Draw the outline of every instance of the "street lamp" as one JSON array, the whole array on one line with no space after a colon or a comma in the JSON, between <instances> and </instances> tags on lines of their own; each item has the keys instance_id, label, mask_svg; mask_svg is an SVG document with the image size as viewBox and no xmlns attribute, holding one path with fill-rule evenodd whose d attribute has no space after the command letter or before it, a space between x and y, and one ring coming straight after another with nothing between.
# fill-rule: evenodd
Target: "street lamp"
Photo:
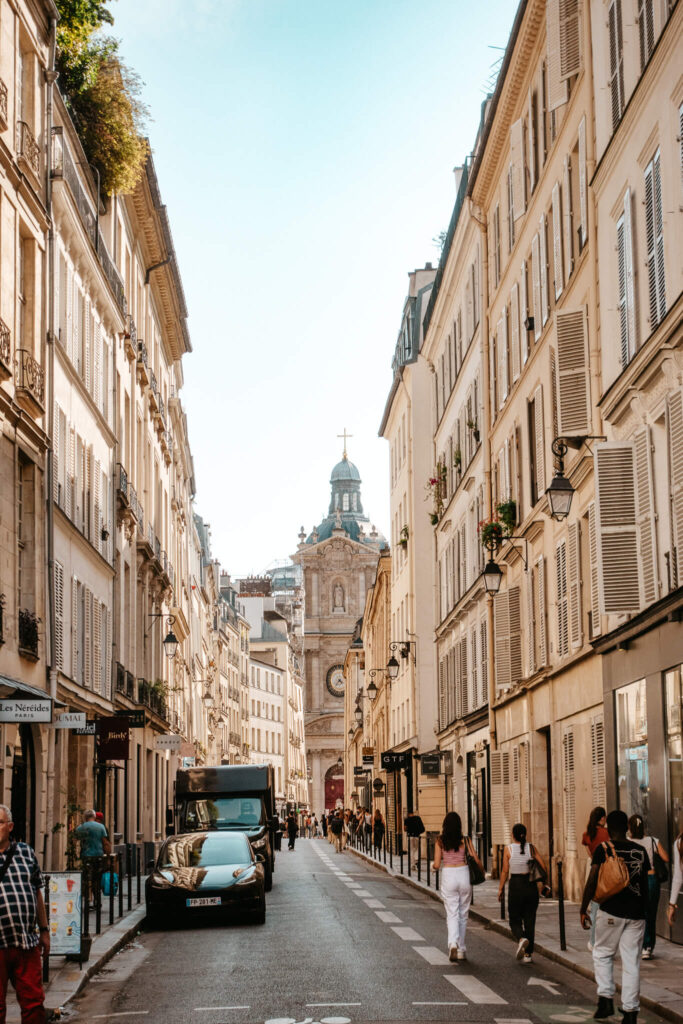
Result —
<instances>
[{"instance_id":1,"label":"street lamp","mask_svg":"<svg viewBox=\"0 0 683 1024\"><path fill-rule=\"evenodd\" d=\"M375 702L373 701L377 698L378 691L373 679L372 678L369 684L366 689L367 696L371 702Z\"/></svg>"},{"instance_id":2,"label":"street lamp","mask_svg":"<svg viewBox=\"0 0 683 1024\"><path fill-rule=\"evenodd\" d=\"M554 438L551 445L551 449L557 461L557 467L555 475L546 492L549 502L551 518L561 522L568 517L570 510L574 493L574 489L571 483L564 475L564 460L570 447L579 450L585 442L590 440L601 441L607 440L604 436L578 435L580 436L559 436Z\"/></svg>"},{"instance_id":3,"label":"street lamp","mask_svg":"<svg viewBox=\"0 0 683 1024\"><path fill-rule=\"evenodd\" d=\"M357 704L355 708L354 713L355 719L359 727L363 723L363 713L360 704Z\"/></svg>"},{"instance_id":4,"label":"street lamp","mask_svg":"<svg viewBox=\"0 0 683 1024\"><path fill-rule=\"evenodd\" d=\"M354 728L350 728L348 732L348 736L349 740L353 740L353 738L355 734Z\"/></svg>"},{"instance_id":5,"label":"street lamp","mask_svg":"<svg viewBox=\"0 0 683 1024\"><path fill-rule=\"evenodd\" d=\"M388 645L391 652L399 651L402 659L407 659L413 652L413 659L415 662L415 652L411 650L416 647L416 641L393 641ZM393 652L386 666L389 677L393 680L397 678L399 671L399 662Z\"/></svg>"},{"instance_id":6,"label":"street lamp","mask_svg":"<svg viewBox=\"0 0 683 1024\"><path fill-rule=\"evenodd\" d=\"M486 592L492 594L497 594L500 589L503 573L499 565L490 557L483 571L484 583Z\"/></svg>"},{"instance_id":7,"label":"street lamp","mask_svg":"<svg viewBox=\"0 0 683 1024\"><path fill-rule=\"evenodd\" d=\"M153 619L164 618L168 627L168 632L163 642L164 649L167 659L172 660L176 655L179 642L172 628L176 620L174 615L170 615L166 616L162 613L149 613L148 618ZM148 632L144 634L145 641L149 634Z\"/></svg>"},{"instance_id":8,"label":"street lamp","mask_svg":"<svg viewBox=\"0 0 683 1024\"><path fill-rule=\"evenodd\" d=\"M341 756L339 756L338 759L336 766L338 770L344 769L343 768L343 760Z\"/></svg>"}]
</instances>

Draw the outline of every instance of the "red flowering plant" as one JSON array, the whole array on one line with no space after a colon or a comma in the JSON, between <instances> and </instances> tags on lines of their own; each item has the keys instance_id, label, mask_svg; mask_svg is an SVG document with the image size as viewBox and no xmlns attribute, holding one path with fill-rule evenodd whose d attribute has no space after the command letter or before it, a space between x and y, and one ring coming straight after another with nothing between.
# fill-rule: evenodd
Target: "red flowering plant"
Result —
<instances>
[{"instance_id":1,"label":"red flowering plant","mask_svg":"<svg viewBox=\"0 0 683 1024\"><path fill-rule=\"evenodd\" d=\"M444 503L447 492L447 466L439 459L434 473L429 479L426 486L426 496L425 501L431 498L433 505L432 510L429 514L432 525L436 525L443 514L444 508Z\"/></svg>"},{"instance_id":2,"label":"red flowering plant","mask_svg":"<svg viewBox=\"0 0 683 1024\"><path fill-rule=\"evenodd\" d=\"M492 552L498 548L504 540L506 533L506 526L496 514L490 519L481 520L478 525L478 532L482 546Z\"/></svg>"}]
</instances>

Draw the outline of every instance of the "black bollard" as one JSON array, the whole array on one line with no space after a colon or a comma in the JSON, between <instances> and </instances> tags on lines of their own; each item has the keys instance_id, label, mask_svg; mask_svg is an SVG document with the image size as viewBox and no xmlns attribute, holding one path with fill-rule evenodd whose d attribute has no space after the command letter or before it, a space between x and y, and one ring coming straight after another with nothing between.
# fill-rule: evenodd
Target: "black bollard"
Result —
<instances>
[{"instance_id":1,"label":"black bollard","mask_svg":"<svg viewBox=\"0 0 683 1024\"><path fill-rule=\"evenodd\" d=\"M563 881L563 862L558 857L557 864L558 905L559 919L560 945L562 951L567 950L565 924L564 894Z\"/></svg>"},{"instance_id":2,"label":"black bollard","mask_svg":"<svg viewBox=\"0 0 683 1024\"><path fill-rule=\"evenodd\" d=\"M139 845L136 845L136 859L137 881L137 904L141 903L141 851Z\"/></svg>"},{"instance_id":3,"label":"black bollard","mask_svg":"<svg viewBox=\"0 0 683 1024\"><path fill-rule=\"evenodd\" d=\"M389 857L390 869L394 870L393 869L393 838L394 834L392 831L389 835Z\"/></svg>"},{"instance_id":4,"label":"black bollard","mask_svg":"<svg viewBox=\"0 0 683 1024\"><path fill-rule=\"evenodd\" d=\"M501 894L500 904L501 910L500 914L501 920L505 920L505 888L503 887Z\"/></svg>"},{"instance_id":5,"label":"black bollard","mask_svg":"<svg viewBox=\"0 0 683 1024\"><path fill-rule=\"evenodd\" d=\"M83 938L90 939L90 901L91 897L89 864L84 859L84 866L81 875L81 896L83 920L82 932Z\"/></svg>"},{"instance_id":6,"label":"black bollard","mask_svg":"<svg viewBox=\"0 0 683 1024\"><path fill-rule=\"evenodd\" d=\"M132 844L128 843L126 845L126 872L128 889L127 890L127 909L129 912L132 908Z\"/></svg>"},{"instance_id":7,"label":"black bollard","mask_svg":"<svg viewBox=\"0 0 683 1024\"><path fill-rule=\"evenodd\" d=\"M382 838L383 860L384 865L386 865L386 838L387 832L385 827Z\"/></svg>"},{"instance_id":8,"label":"black bollard","mask_svg":"<svg viewBox=\"0 0 683 1024\"><path fill-rule=\"evenodd\" d=\"M118 911L120 919L123 915L123 861L120 849L117 856L118 864L119 883L118 892Z\"/></svg>"},{"instance_id":9,"label":"black bollard","mask_svg":"<svg viewBox=\"0 0 683 1024\"><path fill-rule=\"evenodd\" d=\"M50 875L44 875L44 883L45 889L44 894L44 898L46 914L46 923L49 930L50 920L49 916L50 912L50 893L49 889L50 881ZM49 981L49 955L43 956L42 969L42 976L43 982L48 983Z\"/></svg>"},{"instance_id":10,"label":"black bollard","mask_svg":"<svg viewBox=\"0 0 683 1024\"><path fill-rule=\"evenodd\" d=\"M93 887L95 907L95 934L99 935L101 931L101 912L102 908L101 891L101 881L102 859L98 858L93 858L91 864L93 875L92 881Z\"/></svg>"},{"instance_id":11,"label":"black bollard","mask_svg":"<svg viewBox=\"0 0 683 1024\"><path fill-rule=\"evenodd\" d=\"M408 878L412 877L411 876L411 836L408 836L407 841L407 854Z\"/></svg>"},{"instance_id":12,"label":"black bollard","mask_svg":"<svg viewBox=\"0 0 683 1024\"><path fill-rule=\"evenodd\" d=\"M417 875L418 881L421 881L421 838L418 836L416 840L417 844Z\"/></svg>"},{"instance_id":13,"label":"black bollard","mask_svg":"<svg viewBox=\"0 0 683 1024\"><path fill-rule=\"evenodd\" d=\"M113 855L108 856L109 866L109 925L113 925L114 921L114 902L115 898L114 867L114 863L115 859Z\"/></svg>"},{"instance_id":14,"label":"black bollard","mask_svg":"<svg viewBox=\"0 0 683 1024\"><path fill-rule=\"evenodd\" d=\"M439 891L439 870L435 870L435 885L436 891Z\"/></svg>"},{"instance_id":15,"label":"black bollard","mask_svg":"<svg viewBox=\"0 0 683 1024\"><path fill-rule=\"evenodd\" d=\"M400 871L403 876L403 867L404 849L402 835L397 834L397 843L400 843L399 849L400 855Z\"/></svg>"},{"instance_id":16,"label":"black bollard","mask_svg":"<svg viewBox=\"0 0 683 1024\"><path fill-rule=\"evenodd\" d=\"M428 889L430 886L430 870L431 866L430 847L430 841L428 836L426 843L427 863L426 868L427 876L426 880Z\"/></svg>"}]
</instances>

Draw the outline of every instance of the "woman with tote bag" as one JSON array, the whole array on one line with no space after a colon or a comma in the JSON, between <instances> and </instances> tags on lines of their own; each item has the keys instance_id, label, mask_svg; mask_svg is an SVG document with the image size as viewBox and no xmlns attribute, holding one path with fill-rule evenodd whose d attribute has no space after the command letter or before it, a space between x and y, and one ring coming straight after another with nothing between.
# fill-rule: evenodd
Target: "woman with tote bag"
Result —
<instances>
[{"instance_id":1,"label":"woman with tote bag","mask_svg":"<svg viewBox=\"0 0 683 1024\"><path fill-rule=\"evenodd\" d=\"M483 874L483 868L475 852L469 837L463 836L461 818L456 812L449 812L443 820L442 831L436 841L433 868L436 872L441 870L440 885L440 892L446 912L447 921L449 958L451 962L462 962L466 960L466 931L472 895L472 884L470 876L470 864L474 863Z\"/></svg>"}]
</instances>

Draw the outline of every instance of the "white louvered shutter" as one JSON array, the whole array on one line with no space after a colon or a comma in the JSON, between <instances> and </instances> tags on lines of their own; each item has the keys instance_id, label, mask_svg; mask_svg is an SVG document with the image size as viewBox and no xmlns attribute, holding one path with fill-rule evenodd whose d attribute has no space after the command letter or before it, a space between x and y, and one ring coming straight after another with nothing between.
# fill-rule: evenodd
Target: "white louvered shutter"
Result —
<instances>
[{"instance_id":1,"label":"white louvered shutter","mask_svg":"<svg viewBox=\"0 0 683 1024\"><path fill-rule=\"evenodd\" d=\"M92 627L93 631L92 640L93 647L92 654L92 687L95 692L102 693L102 658L101 635L101 605L98 600L94 600L92 612L93 614L93 623Z\"/></svg>"},{"instance_id":2,"label":"white louvered shutter","mask_svg":"<svg viewBox=\"0 0 683 1024\"><path fill-rule=\"evenodd\" d=\"M466 634L461 637L459 649L459 669L461 700L461 712L460 717L467 715L471 709L469 689L468 639Z\"/></svg>"},{"instance_id":3,"label":"white louvered shutter","mask_svg":"<svg viewBox=\"0 0 683 1024\"><path fill-rule=\"evenodd\" d=\"M545 560L542 555L536 562L537 614L538 658L537 669L547 666L548 660L546 620L547 611L546 602L545 567Z\"/></svg>"},{"instance_id":4,"label":"white louvered shutter","mask_svg":"<svg viewBox=\"0 0 683 1024\"><path fill-rule=\"evenodd\" d=\"M634 444L628 442L610 442L597 445L595 449L595 492L600 601L600 612L617 614L637 612L641 606L641 588L639 566Z\"/></svg>"},{"instance_id":5,"label":"white louvered shutter","mask_svg":"<svg viewBox=\"0 0 683 1024\"><path fill-rule=\"evenodd\" d=\"M616 228L617 236L618 286L618 299L617 306L619 319L620 341L620 362L622 369L626 367L632 356L628 325L628 315L626 277L626 240L625 221L623 215L617 223Z\"/></svg>"},{"instance_id":6,"label":"white louvered shutter","mask_svg":"<svg viewBox=\"0 0 683 1024\"><path fill-rule=\"evenodd\" d=\"M581 551L580 521L572 521L568 527L567 552L567 573L569 608L569 634L570 644L573 651L582 647L583 637Z\"/></svg>"},{"instance_id":7,"label":"white louvered shutter","mask_svg":"<svg viewBox=\"0 0 683 1024\"><path fill-rule=\"evenodd\" d=\"M489 349L489 376L490 404L492 419L495 420L498 407L498 400L499 384L497 378L498 374L497 365L498 360L497 351L498 346L497 343L496 331L491 335Z\"/></svg>"},{"instance_id":8,"label":"white louvered shutter","mask_svg":"<svg viewBox=\"0 0 683 1024\"><path fill-rule=\"evenodd\" d=\"M589 551L590 567L590 590L591 612L591 638L597 637L600 633L599 589L598 568L597 539L597 531L595 511L595 505L592 501L588 508Z\"/></svg>"},{"instance_id":9,"label":"white louvered shutter","mask_svg":"<svg viewBox=\"0 0 683 1024\"><path fill-rule=\"evenodd\" d=\"M542 322L544 326L548 319L550 310L549 299L548 268L547 241L547 225L545 213L540 217L539 234L539 259L541 302Z\"/></svg>"},{"instance_id":10,"label":"white louvered shutter","mask_svg":"<svg viewBox=\"0 0 683 1024\"><path fill-rule=\"evenodd\" d=\"M439 727L441 731L446 728L448 715L447 702L446 669L446 663L443 657L439 663Z\"/></svg>"},{"instance_id":11,"label":"white louvered shutter","mask_svg":"<svg viewBox=\"0 0 683 1024\"><path fill-rule=\"evenodd\" d=\"M543 413L543 391L540 384L534 391L534 434L537 490L538 500L543 496L546 488L544 420Z\"/></svg>"},{"instance_id":12,"label":"white louvered shutter","mask_svg":"<svg viewBox=\"0 0 683 1024\"><path fill-rule=\"evenodd\" d=\"M562 80L567 80L580 72L582 65L580 23L580 0L560 0L559 11L560 23L559 27L560 39L560 76Z\"/></svg>"},{"instance_id":13,"label":"white louvered shutter","mask_svg":"<svg viewBox=\"0 0 683 1024\"><path fill-rule=\"evenodd\" d=\"M83 301L85 362L85 384L88 392L92 397L93 391L93 371L94 367L93 334L93 321L89 297L85 297Z\"/></svg>"},{"instance_id":14,"label":"white louvered shutter","mask_svg":"<svg viewBox=\"0 0 683 1024\"><path fill-rule=\"evenodd\" d=\"M62 564L55 560L54 565L54 598L55 620L55 667L61 671L64 667L64 652L63 648L64 638L64 570Z\"/></svg>"},{"instance_id":15,"label":"white louvered shutter","mask_svg":"<svg viewBox=\"0 0 683 1024\"><path fill-rule=\"evenodd\" d=\"M91 324L92 328L93 347L94 353L93 388L92 392L94 401L99 411L102 411L102 379L103 369L102 334L99 320Z\"/></svg>"},{"instance_id":16,"label":"white louvered shutter","mask_svg":"<svg viewBox=\"0 0 683 1024\"><path fill-rule=\"evenodd\" d=\"M645 604L654 603L659 597L659 582L657 548L656 514L652 457L652 444L649 426L644 426L634 434L636 496L643 592L643 600Z\"/></svg>"},{"instance_id":17,"label":"white louvered shutter","mask_svg":"<svg viewBox=\"0 0 683 1024\"><path fill-rule=\"evenodd\" d=\"M494 631L495 653L496 688L497 692L509 688L511 683L510 647L509 640L509 616L507 591L494 595Z\"/></svg>"},{"instance_id":18,"label":"white louvered shutter","mask_svg":"<svg viewBox=\"0 0 683 1024\"><path fill-rule=\"evenodd\" d=\"M531 255L532 291L534 326L534 334L536 341L540 338L542 331L543 324L542 320L541 291L540 252L538 233L532 237Z\"/></svg>"},{"instance_id":19,"label":"white louvered shutter","mask_svg":"<svg viewBox=\"0 0 683 1024\"><path fill-rule=\"evenodd\" d=\"M566 848L566 852L575 852L577 844L576 825L576 793L575 770L574 735L573 729L566 729L563 738L563 789L564 821Z\"/></svg>"},{"instance_id":20,"label":"white louvered shutter","mask_svg":"<svg viewBox=\"0 0 683 1024\"><path fill-rule=\"evenodd\" d=\"M562 195L563 234L564 250L564 270L566 281L570 278L573 268L573 243L572 204L570 159L567 155L564 161L563 172Z\"/></svg>"},{"instance_id":21,"label":"white louvered shutter","mask_svg":"<svg viewBox=\"0 0 683 1024\"><path fill-rule=\"evenodd\" d=\"M590 376L586 307L576 310L557 310L555 316L557 340L557 389L558 431L560 435L570 436L587 435L591 433Z\"/></svg>"},{"instance_id":22,"label":"white louvered shutter","mask_svg":"<svg viewBox=\"0 0 683 1024\"><path fill-rule=\"evenodd\" d=\"M482 619L480 623L479 630L480 679L481 692L482 696L482 703L488 703L488 628L486 619Z\"/></svg>"},{"instance_id":23,"label":"white louvered shutter","mask_svg":"<svg viewBox=\"0 0 683 1024\"><path fill-rule=\"evenodd\" d=\"M526 328L525 323L528 313L527 278L527 264L525 259L521 264L521 270L519 292L519 308L520 320L519 329L521 341L521 347L522 365L526 364L530 352L529 333Z\"/></svg>"},{"instance_id":24,"label":"white louvered shutter","mask_svg":"<svg viewBox=\"0 0 683 1024\"><path fill-rule=\"evenodd\" d=\"M683 578L683 392L678 390L671 393L667 398L667 415L666 420L669 463L669 477L671 512L671 533L674 556L675 577L678 585Z\"/></svg>"},{"instance_id":25,"label":"white louvered shutter","mask_svg":"<svg viewBox=\"0 0 683 1024\"><path fill-rule=\"evenodd\" d=\"M592 802L594 806L603 806L606 802L606 771L605 758L604 727L603 716L599 715L591 719L591 752L592 774Z\"/></svg>"},{"instance_id":26,"label":"white louvered shutter","mask_svg":"<svg viewBox=\"0 0 683 1024\"><path fill-rule=\"evenodd\" d=\"M93 534L90 540L98 551L102 551L102 510L101 481L101 466L99 460L95 459L92 468L92 476L91 480L93 495Z\"/></svg>"},{"instance_id":27,"label":"white louvered shutter","mask_svg":"<svg viewBox=\"0 0 683 1024\"><path fill-rule=\"evenodd\" d=\"M533 91L530 86L528 93L527 135L528 141L528 156L529 180L529 195L534 191L536 183L536 159L535 108Z\"/></svg>"},{"instance_id":28,"label":"white louvered shutter","mask_svg":"<svg viewBox=\"0 0 683 1024\"><path fill-rule=\"evenodd\" d=\"M501 407L507 398L509 391L509 369L508 346L507 321L507 311L504 307L501 317L498 322L498 329L497 333L498 339L499 369L499 407Z\"/></svg>"},{"instance_id":29,"label":"white louvered shutter","mask_svg":"<svg viewBox=\"0 0 683 1024\"><path fill-rule=\"evenodd\" d=\"M471 281L469 275L465 287L466 328L467 334L467 342L468 346L473 334L474 328L473 298Z\"/></svg>"},{"instance_id":30,"label":"white louvered shutter","mask_svg":"<svg viewBox=\"0 0 683 1024\"><path fill-rule=\"evenodd\" d=\"M67 297L68 293L68 274L66 261L63 253L60 250L59 259L58 302L58 323L59 339L64 349L68 351L67 309L68 305Z\"/></svg>"},{"instance_id":31,"label":"white louvered shutter","mask_svg":"<svg viewBox=\"0 0 683 1024\"><path fill-rule=\"evenodd\" d=\"M666 311L662 208L660 154L658 150L645 172L645 204L648 278L650 313L650 326L652 331L662 321Z\"/></svg>"},{"instance_id":32,"label":"white louvered shutter","mask_svg":"<svg viewBox=\"0 0 683 1024\"><path fill-rule=\"evenodd\" d=\"M75 522L75 509L76 501L75 488L76 466L76 436L74 428L70 426L69 431L69 441L67 479L66 484L66 515Z\"/></svg>"},{"instance_id":33,"label":"white louvered shutter","mask_svg":"<svg viewBox=\"0 0 683 1024\"><path fill-rule=\"evenodd\" d=\"M529 566L526 576L526 616L527 638L527 672L528 676L532 676L536 669L536 634L535 611L535 597L534 593L535 581L535 573L533 567Z\"/></svg>"},{"instance_id":34,"label":"white louvered shutter","mask_svg":"<svg viewBox=\"0 0 683 1024\"><path fill-rule=\"evenodd\" d=\"M632 200L631 191L627 189L624 199L623 224L624 234L625 299L626 303L626 323L628 335L628 344L629 358L635 353L637 345L637 331L636 308L634 273L634 256L632 218Z\"/></svg>"},{"instance_id":35,"label":"white louvered shutter","mask_svg":"<svg viewBox=\"0 0 683 1024\"><path fill-rule=\"evenodd\" d=\"M580 240L582 250L587 240L587 225L588 221L587 204L587 181L586 158L586 118L584 116L579 124L578 133L579 188L580 226Z\"/></svg>"},{"instance_id":36,"label":"white louvered shutter","mask_svg":"<svg viewBox=\"0 0 683 1024\"><path fill-rule=\"evenodd\" d=\"M640 70L643 71L654 49L654 0L638 0L638 21L640 53Z\"/></svg>"},{"instance_id":37,"label":"white louvered shutter","mask_svg":"<svg viewBox=\"0 0 683 1024\"><path fill-rule=\"evenodd\" d=\"M556 601L557 623L557 652L559 657L564 657L569 653L568 615L567 576L567 558L566 543L563 539L556 547Z\"/></svg>"},{"instance_id":38,"label":"white louvered shutter","mask_svg":"<svg viewBox=\"0 0 683 1024\"><path fill-rule=\"evenodd\" d=\"M510 839L509 804L509 755L508 751L491 750L489 755L490 759L491 841L493 845L505 845Z\"/></svg>"},{"instance_id":39,"label":"white louvered shutter","mask_svg":"<svg viewBox=\"0 0 683 1024\"><path fill-rule=\"evenodd\" d=\"M61 419L59 406L55 402L54 407L53 465L53 501L59 505L60 493L59 482L63 456L63 443L61 437Z\"/></svg>"},{"instance_id":40,"label":"white louvered shutter","mask_svg":"<svg viewBox=\"0 0 683 1024\"><path fill-rule=\"evenodd\" d=\"M552 190L552 214L553 236L553 262L555 295L556 301L561 296L564 286L563 257L562 232L562 218L560 188L559 183L555 183Z\"/></svg>"},{"instance_id":41,"label":"white louvered shutter","mask_svg":"<svg viewBox=\"0 0 683 1024\"><path fill-rule=\"evenodd\" d=\"M513 383L519 378L521 366L520 341L520 319L519 296L519 286L516 282L512 288L510 298L510 336L511 376Z\"/></svg>"},{"instance_id":42,"label":"white louvered shutter","mask_svg":"<svg viewBox=\"0 0 683 1024\"><path fill-rule=\"evenodd\" d=\"M554 110L566 103L568 99L568 83L562 76L561 6L568 0L547 0L546 7L547 70L548 82L548 110Z\"/></svg>"},{"instance_id":43,"label":"white louvered shutter","mask_svg":"<svg viewBox=\"0 0 683 1024\"><path fill-rule=\"evenodd\" d=\"M73 575L71 583L71 679L81 682L78 678L79 622L79 586L77 577Z\"/></svg>"},{"instance_id":44,"label":"white louvered shutter","mask_svg":"<svg viewBox=\"0 0 683 1024\"><path fill-rule=\"evenodd\" d=\"M523 122L521 118L511 124L510 133L511 165L512 169L512 189L513 213L515 221L522 217L525 211L524 154Z\"/></svg>"},{"instance_id":45,"label":"white louvered shutter","mask_svg":"<svg viewBox=\"0 0 683 1024\"><path fill-rule=\"evenodd\" d=\"M521 606L521 594L519 586L513 586L507 591L508 597L509 650L510 654L510 673L512 683L516 683L523 677L522 658Z\"/></svg>"},{"instance_id":46,"label":"white louvered shutter","mask_svg":"<svg viewBox=\"0 0 683 1024\"><path fill-rule=\"evenodd\" d=\"M92 688L93 639L93 593L87 586L85 589L85 608L84 613L85 617L84 628L84 677L83 682L85 686Z\"/></svg>"},{"instance_id":47,"label":"white louvered shutter","mask_svg":"<svg viewBox=\"0 0 683 1024\"><path fill-rule=\"evenodd\" d=\"M71 267L67 267L66 282L66 305L65 310L66 332L65 348L73 366L76 366L76 360L74 348L74 276Z\"/></svg>"},{"instance_id":48,"label":"white louvered shutter","mask_svg":"<svg viewBox=\"0 0 683 1024\"><path fill-rule=\"evenodd\" d=\"M615 131L620 121L624 105L622 18L621 0L613 0L609 7L608 18L610 73L610 84L612 123L612 130Z\"/></svg>"},{"instance_id":49,"label":"white louvered shutter","mask_svg":"<svg viewBox=\"0 0 683 1024\"><path fill-rule=\"evenodd\" d=\"M470 709L474 710L480 707L482 703L480 693L480 663L478 653L478 643L477 626L475 625L470 628L470 646L469 650L470 666L470 675L471 681L470 685L471 701Z\"/></svg>"}]
</instances>

